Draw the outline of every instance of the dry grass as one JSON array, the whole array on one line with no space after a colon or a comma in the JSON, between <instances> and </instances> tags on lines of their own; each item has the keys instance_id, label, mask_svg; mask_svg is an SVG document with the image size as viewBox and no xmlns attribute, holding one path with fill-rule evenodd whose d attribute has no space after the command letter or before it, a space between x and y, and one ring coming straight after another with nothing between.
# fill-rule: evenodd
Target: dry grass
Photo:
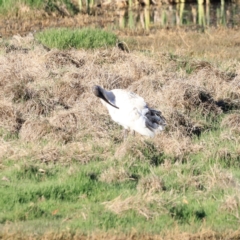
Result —
<instances>
[{"instance_id":1,"label":"dry grass","mask_svg":"<svg viewBox=\"0 0 240 240\"><path fill-rule=\"evenodd\" d=\"M190 113L195 112L203 116L215 114L219 115L223 110L221 104L217 104L220 98L225 104L227 99L231 102L235 102L235 107L238 107L237 98L240 94L240 90L236 85L239 80L239 64L234 62L231 70L235 75L231 79L220 69L208 62L195 60L187 62L179 57L171 60L165 53L158 52L157 57L148 57L134 53L125 53L116 48L103 50L87 51L70 51L48 50L35 42L33 36L29 35L25 38L16 35L10 40L11 50L2 43L2 50L6 52L1 55L0 98L1 126L9 130L19 132L20 138L25 141L30 141L40 139L50 139L63 142L79 141L90 135L97 139L114 139L118 142L121 137L115 133L120 131L118 126L110 120L105 109L91 93L91 85L99 84L108 89L117 88L127 88L144 97L150 105L161 110L168 120L168 133L162 135L153 141L161 147L161 151L173 154L178 157L190 151L192 143L188 136L199 134L210 127L207 123L192 117ZM128 146L122 145L115 153L120 156L124 156L127 149L133 149L133 144ZM188 65L194 70L190 75L181 71ZM169 70L180 67L178 75ZM215 44L220 39L213 37L211 41ZM191 33L188 37L192 35L191 41L199 34ZM140 159L142 154L137 150ZM22 48L29 49L23 52ZM186 35L183 30L181 34ZM170 31L169 40L172 33Z\"/></svg>"},{"instance_id":2,"label":"dry grass","mask_svg":"<svg viewBox=\"0 0 240 240\"><path fill-rule=\"evenodd\" d=\"M198 31L189 31L189 29L180 28L176 30L176 28L172 28L159 30L156 34L150 34L145 37L140 36L135 40L139 43L137 45L134 41L132 46L130 41L130 49L134 47L145 51L155 52L157 51L164 52L168 50L175 53L177 56L181 55L187 56L192 55L190 56L196 57L197 62L201 61L201 64L198 63L197 66L207 68L209 68L209 64L205 64L206 61L222 63L229 66L229 70L231 71L234 64L238 64L239 56L236 51L239 47L239 29L213 28L206 29L204 34Z\"/></svg>"},{"instance_id":3,"label":"dry grass","mask_svg":"<svg viewBox=\"0 0 240 240\"><path fill-rule=\"evenodd\" d=\"M202 87L197 87L194 85L185 84L182 80L182 82L174 82L174 81L167 87L169 88L168 92L169 96L168 101L172 104L173 108L183 110L187 112L196 111L197 111L202 114L206 115L211 114L219 114L222 112L221 111L216 105L211 94L205 89Z\"/></svg>"},{"instance_id":4,"label":"dry grass","mask_svg":"<svg viewBox=\"0 0 240 240\"><path fill-rule=\"evenodd\" d=\"M223 126L221 127L225 127L229 128L230 132L233 133L238 133L236 134L240 133L240 114L238 113L234 113L229 115L224 118L221 125Z\"/></svg>"},{"instance_id":5,"label":"dry grass","mask_svg":"<svg viewBox=\"0 0 240 240\"><path fill-rule=\"evenodd\" d=\"M147 192L151 194L152 193L157 193L163 191L165 188L163 180L158 176L154 175L152 176L148 176L141 179L140 180L138 183L137 190L141 193L145 193Z\"/></svg>"},{"instance_id":6,"label":"dry grass","mask_svg":"<svg viewBox=\"0 0 240 240\"><path fill-rule=\"evenodd\" d=\"M0 44L0 125L1 129L0 154L0 168L5 168L4 159L18 161L22 158L47 164L54 163L68 164L75 161L86 165L94 159L101 163L112 162L96 178L102 184L122 184L138 180L134 194L115 197L111 200L104 202L105 209L121 216L130 211L134 211L148 221L166 212L166 205L187 187L193 189L194 195L207 199L214 189L232 189L238 191L239 183L230 171L224 170L219 164L213 165L207 170L202 170L210 159L227 162L230 158L239 159L239 126L240 66L236 52L240 52L238 41L239 34L233 30L213 30L205 35L193 32L189 33L180 30L175 34L171 31L161 35L148 36L148 43L153 45L155 50L151 52L140 53L134 51L127 53L115 48L90 51L72 49L67 51L49 50L38 44L31 35L24 37L16 36L9 40L10 45ZM166 130L153 139L147 139L137 134L129 137L127 141L123 142L121 128L111 120L106 110L91 91L92 84L98 84L108 89L119 88L126 88L144 97L150 106L161 110L167 121ZM66 232L58 233L46 233L41 236L17 234L18 239L107 239L177 239L210 239L238 239L240 231L229 231L218 233L208 229L203 223L197 234L185 233L177 228L166 231L160 235L121 235L102 233L94 233L88 236ZM239 194L227 194L220 201L222 210L234 215L238 222ZM215 129L214 125L222 116L221 125L221 134L196 141L195 137ZM133 176L130 171L139 164L151 171L142 176ZM17 233L12 233L8 228L1 233L0 238L15 239ZM171 176L176 176L171 189L167 189L166 178L171 183ZM193 154L200 156L196 165ZM69 176L77 170L69 168ZM219 146L219 142L226 142L224 146ZM167 197L162 197L167 190ZM223 49L217 55L219 48ZM192 58L188 55L192 51ZM170 54L171 49L175 54ZM163 175L158 175L158 170ZM150 205L155 205L154 210ZM188 173L183 172L187 169Z\"/></svg>"},{"instance_id":7,"label":"dry grass","mask_svg":"<svg viewBox=\"0 0 240 240\"><path fill-rule=\"evenodd\" d=\"M0 127L2 127L12 132L18 131L20 126L22 123L22 121L19 116L18 112L15 111L13 107L14 106L9 105L9 104L4 102L0 102Z\"/></svg>"},{"instance_id":8,"label":"dry grass","mask_svg":"<svg viewBox=\"0 0 240 240\"><path fill-rule=\"evenodd\" d=\"M137 195L129 197L124 199L120 196L108 202L104 202L103 205L109 210L115 213L116 214L122 214L122 213L130 210L134 210L136 211L147 219L153 218L155 214L160 214L154 211L153 211L146 205L151 204L155 204L161 206L160 199L160 198L155 196L151 194L146 194L144 195Z\"/></svg>"},{"instance_id":9,"label":"dry grass","mask_svg":"<svg viewBox=\"0 0 240 240\"><path fill-rule=\"evenodd\" d=\"M200 240L204 239L211 240L220 240L224 239L233 240L239 239L240 233L239 231L233 231L229 230L222 234L216 232L211 230L200 229L199 233L195 234L187 233L186 232L182 233L176 228L175 230L166 232L163 236L156 235L150 234L146 234L140 235L136 233L126 234L120 234L116 235L113 233L105 233L101 232L88 236L78 233L74 234L69 231L58 233L49 232L41 236L35 236L34 234L28 235L21 233L16 233L10 234L12 233L7 231L9 230L5 230L2 235L0 235L2 239L15 240L16 238L20 240L40 240L53 239L58 240L62 239L77 240L103 240L107 239L112 240L126 240L124 239L133 240L137 239L142 240L173 240L177 239L188 240Z\"/></svg>"},{"instance_id":10,"label":"dry grass","mask_svg":"<svg viewBox=\"0 0 240 240\"><path fill-rule=\"evenodd\" d=\"M99 180L105 182L109 183L120 182L124 181L129 180L131 179L130 174L122 167L114 167L116 168L111 167L102 172L99 178Z\"/></svg>"}]
</instances>

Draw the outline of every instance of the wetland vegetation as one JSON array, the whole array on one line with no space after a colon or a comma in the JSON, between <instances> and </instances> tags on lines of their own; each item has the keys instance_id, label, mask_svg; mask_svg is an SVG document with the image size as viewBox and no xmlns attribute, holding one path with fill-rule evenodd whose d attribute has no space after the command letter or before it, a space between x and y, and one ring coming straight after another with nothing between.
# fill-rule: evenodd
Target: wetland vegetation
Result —
<instances>
[{"instance_id":1,"label":"wetland vegetation","mask_svg":"<svg viewBox=\"0 0 240 240\"><path fill-rule=\"evenodd\" d=\"M204 31L194 28L161 28L156 31L152 28L142 32L88 28L80 29L53 28L23 36L17 35L0 39L0 219L0 239L188 239L239 239L240 235L240 57L240 33L237 27L226 28L222 27L206 27ZM167 120L168 125L165 131L152 140L139 135L131 136L124 143L122 129L111 120L106 110L91 92L92 84L98 84L107 89L126 88L144 97L150 106L160 109ZM125 45L121 50L119 43ZM35 7L30 5L25 1L26 6Z\"/></svg>"},{"instance_id":2,"label":"wetland vegetation","mask_svg":"<svg viewBox=\"0 0 240 240\"><path fill-rule=\"evenodd\" d=\"M79 3L80 1L61 0L57 1L52 0L36 1L21 0L17 1L0 1L0 36L11 36L17 33L24 35L30 32L34 33L47 28L64 27L73 28L94 27L103 28L106 30L124 32L128 34L140 35L153 34L157 31L166 28L185 27L192 29L204 31L205 28L212 27L219 27L224 26L230 28L239 28L240 20L240 6L239 2L235 1L208 2L208 4L203 4L202 1L182 2L177 2L170 4L159 1L151 1L149 6L142 7L141 1L132 1L131 4L124 0L112 1L83 1L81 6Z\"/></svg>"}]
</instances>

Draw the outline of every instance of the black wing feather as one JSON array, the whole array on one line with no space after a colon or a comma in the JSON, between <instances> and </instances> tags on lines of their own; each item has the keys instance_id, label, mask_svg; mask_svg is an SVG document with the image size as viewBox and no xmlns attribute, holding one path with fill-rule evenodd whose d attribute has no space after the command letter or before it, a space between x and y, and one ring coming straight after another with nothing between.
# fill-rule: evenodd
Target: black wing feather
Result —
<instances>
[{"instance_id":1,"label":"black wing feather","mask_svg":"<svg viewBox=\"0 0 240 240\"><path fill-rule=\"evenodd\" d=\"M149 108L148 109L149 111L145 114L146 118L147 118L145 122L146 127L150 130L153 131L159 127L159 125L166 125L166 122L164 117L163 117L161 112L157 110Z\"/></svg>"}]
</instances>

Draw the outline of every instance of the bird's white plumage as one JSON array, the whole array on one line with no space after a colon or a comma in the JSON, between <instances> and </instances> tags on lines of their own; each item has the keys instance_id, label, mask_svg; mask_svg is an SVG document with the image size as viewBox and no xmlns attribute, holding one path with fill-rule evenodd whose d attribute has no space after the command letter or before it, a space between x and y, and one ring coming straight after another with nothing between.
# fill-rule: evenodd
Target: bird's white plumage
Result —
<instances>
[{"instance_id":1,"label":"bird's white plumage","mask_svg":"<svg viewBox=\"0 0 240 240\"><path fill-rule=\"evenodd\" d=\"M119 89L115 89L110 91L106 91L107 93L115 95L110 101L112 104L118 107L118 109L112 106L105 101L101 100L103 104L108 110L112 120L121 125L128 130L133 130L143 135L153 137L157 133L164 129L164 125L158 125L157 123L153 123L154 129L149 129L146 125L146 121L148 121L146 114L149 112L149 108L143 98L134 93L125 90Z\"/></svg>"}]
</instances>

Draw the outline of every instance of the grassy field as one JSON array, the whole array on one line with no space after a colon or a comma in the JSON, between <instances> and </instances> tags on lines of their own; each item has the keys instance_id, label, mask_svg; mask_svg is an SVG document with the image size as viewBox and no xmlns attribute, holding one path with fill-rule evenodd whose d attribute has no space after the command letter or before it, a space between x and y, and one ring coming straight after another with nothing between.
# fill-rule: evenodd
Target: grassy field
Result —
<instances>
[{"instance_id":1,"label":"grassy field","mask_svg":"<svg viewBox=\"0 0 240 240\"><path fill-rule=\"evenodd\" d=\"M105 47L93 50L75 49L66 50L50 49L43 46L31 34L25 37L15 36L8 40L1 40L0 47L0 196L0 239L184 239L240 239L240 233L240 104L240 31L221 29L209 29L206 33L179 31L164 30L158 34L144 37L119 36L127 45L131 52L125 52L115 47ZM92 84L98 84L108 89L119 88L126 88L144 97L150 106L160 109L167 120L168 125L165 131L151 140L138 135L130 136L124 143L122 128L112 122L106 110L91 92Z\"/></svg>"},{"instance_id":2,"label":"grassy field","mask_svg":"<svg viewBox=\"0 0 240 240\"><path fill-rule=\"evenodd\" d=\"M78 29L60 28L54 29L48 29L44 31L37 33L36 39L46 46L52 48L64 49L75 48L77 49L82 48L87 49L114 46L117 44L117 37L114 33L102 30L103 29L85 28Z\"/></svg>"}]
</instances>

